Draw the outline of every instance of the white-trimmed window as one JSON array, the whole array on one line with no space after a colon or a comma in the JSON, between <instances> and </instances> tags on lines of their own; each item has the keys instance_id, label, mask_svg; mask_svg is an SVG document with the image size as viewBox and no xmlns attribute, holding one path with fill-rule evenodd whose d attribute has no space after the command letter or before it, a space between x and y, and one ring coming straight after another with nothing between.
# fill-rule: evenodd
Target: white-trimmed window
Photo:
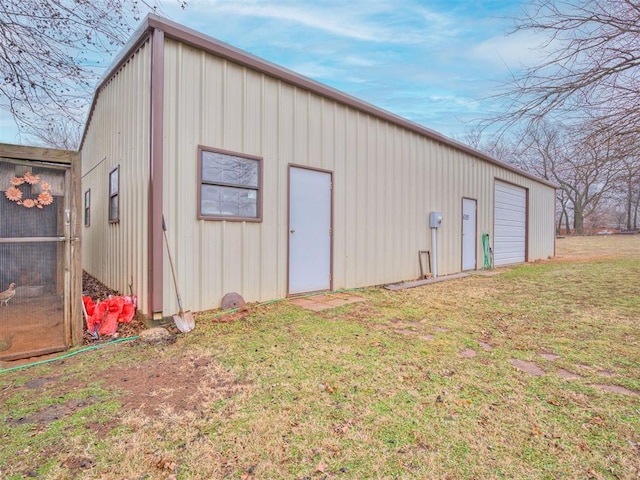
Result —
<instances>
[{"instance_id":1,"label":"white-trimmed window","mask_svg":"<svg viewBox=\"0 0 640 480\"><path fill-rule=\"evenodd\" d=\"M119 166L116 166L109 174L109 202L108 217L110 223L115 223L119 222Z\"/></svg>"},{"instance_id":2,"label":"white-trimmed window","mask_svg":"<svg viewBox=\"0 0 640 480\"><path fill-rule=\"evenodd\" d=\"M222 150L200 147L198 160L199 176L199 210L198 215L199 219L214 220L261 221L261 212L262 158Z\"/></svg>"},{"instance_id":3,"label":"white-trimmed window","mask_svg":"<svg viewBox=\"0 0 640 480\"><path fill-rule=\"evenodd\" d=\"M90 224L90 210L91 194L91 190L89 189L85 192L84 197L84 226L89 228Z\"/></svg>"}]
</instances>

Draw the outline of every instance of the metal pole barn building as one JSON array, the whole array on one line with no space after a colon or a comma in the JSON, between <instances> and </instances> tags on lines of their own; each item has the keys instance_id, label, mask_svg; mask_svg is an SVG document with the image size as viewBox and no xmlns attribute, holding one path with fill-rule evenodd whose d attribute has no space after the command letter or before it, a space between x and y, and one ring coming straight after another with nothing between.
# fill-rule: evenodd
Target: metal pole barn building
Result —
<instances>
[{"instance_id":1,"label":"metal pole barn building","mask_svg":"<svg viewBox=\"0 0 640 480\"><path fill-rule=\"evenodd\" d=\"M431 250L439 275L483 268L482 235L488 233L497 266L549 258L554 255L555 186L412 122L158 16L149 15L97 89L82 140L82 189L87 217L83 231L83 267L110 287L127 293L130 283L139 298L139 311L155 319L178 311L163 235L163 215L185 308L196 310L217 308L224 293L238 292L248 301L261 301L309 292L383 284L419 277L418 251Z\"/></svg>"}]
</instances>

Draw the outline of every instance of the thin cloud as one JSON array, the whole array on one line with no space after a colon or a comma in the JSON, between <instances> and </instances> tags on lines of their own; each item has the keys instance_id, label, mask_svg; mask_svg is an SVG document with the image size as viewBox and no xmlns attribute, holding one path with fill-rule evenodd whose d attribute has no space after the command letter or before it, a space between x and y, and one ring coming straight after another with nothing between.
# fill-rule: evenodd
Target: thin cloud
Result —
<instances>
[{"instance_id":1,"label":"thin cloud","mask_svg":"<svg viewBox=\"0 0 640 480\"><path fill-rule=\"evenodd\" d=\"M469 52L469 57L475 61L488 62L497 67L516 69L523 65L530 65L536 63L542 59L545 52L540 46L544 38L532 34L529 32L518 32L508 36L504 35L491 37L472 46Z\"/></svg>"},{"instance_id":2,"label":"thin cloud","mask_svg":"<svg viewBox=\"0 0 640 480\"><path fill-rule=\"evenodd\" d=\"M331 34L366 42L401 44L413 44L431 40L450 31L452 21L442 14L427 9L411 2L383 1L369 2L365 5L348 2L322 2L316 3L253 1L247 0L200 0L192 4L194 8L200 9L204 7L212 9L216 15L227 15L268 19L292 23Z\"/></svg>"}]
</instances>

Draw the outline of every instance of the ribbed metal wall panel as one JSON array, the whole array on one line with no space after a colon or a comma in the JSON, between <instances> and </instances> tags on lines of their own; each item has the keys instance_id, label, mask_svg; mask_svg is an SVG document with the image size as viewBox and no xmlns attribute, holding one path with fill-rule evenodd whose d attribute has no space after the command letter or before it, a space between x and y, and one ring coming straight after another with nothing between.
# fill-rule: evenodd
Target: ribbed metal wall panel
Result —
<instances>
[{"instance_id":1,"label":"ribbed metal wall panel","mask_svg":"<svg viewBox=\"0 0 640 480\"><path fill-rule=\"evenodd\" d=\"M149 95L150 69L150 47L146 42L98 93L97 101L90 117L82 150L82 191L91 190L91 225L83 228L83 268L109 286L125 294L129 294L129 282L133 282L133 290L139 299L141 309L146 310L148 261L147 256L148 235L149 123L150 100ZM120 223L110 224L108 220L109 191L108 186L110 171L120 165Z\"/></svg>"},{"instance_id":2,"label":"ribbed metal wall panel","mask_svg":"<svg viewBox=\"0 0 640 480\"><path fill-rule=\"evenodd\" d=\"M478 203L478 268L482 267L481 233L493 234L493 209L494 183L497 178L523 187L529 190L529 261L553 255L554 192L552 188L391 123L170 39L165 42L165 103L164 212L167 220L185 306L195 311L218 307L223 293L238 291L249 302L283 297L287 294L288 190L288 167L293 164L333 171L333 284L334 288L365 286L415 278L419 275L417 251L432 249L428 219L429 211L440 211L445 219L438 233L440 275L460 272L462 249L462 197L474 198ZM263 221L259 223L197 220L197 152L198 144L263 157ZM169 269L165 269L165 314L177 311Z\"/></svg>"}]
</instances>

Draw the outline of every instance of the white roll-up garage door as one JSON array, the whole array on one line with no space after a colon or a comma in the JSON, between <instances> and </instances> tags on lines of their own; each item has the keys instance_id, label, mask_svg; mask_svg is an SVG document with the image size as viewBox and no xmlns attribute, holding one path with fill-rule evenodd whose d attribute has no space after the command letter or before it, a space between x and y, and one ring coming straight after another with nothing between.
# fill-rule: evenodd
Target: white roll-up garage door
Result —
<instances>
[{"instance_id":1,"label":"white roll-up garage door","mask_svg":"<svg viewBox=\"0 0 640 480\"><path fill-rule=\"evenodd\" d=\"M498 266L518 263L526 261L526 242L527 194L526 189L502 182L496 181L495 186L494 231L494 264Z\"/></svg>"}]
</instances>

